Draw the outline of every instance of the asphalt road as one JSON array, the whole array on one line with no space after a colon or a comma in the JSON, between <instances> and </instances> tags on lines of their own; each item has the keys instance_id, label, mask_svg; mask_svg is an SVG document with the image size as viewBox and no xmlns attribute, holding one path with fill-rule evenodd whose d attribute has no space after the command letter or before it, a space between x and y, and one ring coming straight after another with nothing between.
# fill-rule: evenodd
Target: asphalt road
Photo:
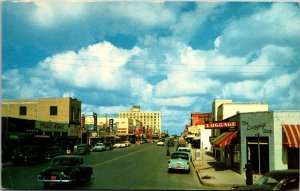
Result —
<instances>
[{"instance_id":1,"label":"asphalt road","mask_svg":"<svg viewBox=\"0 0 300 191\"><path fill-rule=\"evenodd\" d=\"M166 154L166 146L160 146L148 143L150 144L134 145L132 147L117 149L109 151L93 153L84 156L85 163L93 166L94 173L91 181L87 183L83 183L73 188L69 188L68 185L54 185L49 189L78 189L82 190L97 189L118 189L116 190L141 189L159 190L164 189L180 190L189 189L210 189L212 188L202 186L199 182L197 175L192 165L190 174L176 173L167 173L168 161ZM41 183L36 182L38 172L47 167L49 163L44 163L27 166L12 166L2 168L2 187L9 189L44 189ZM175 151L175 147L171 147L171 152Z\"/></svg>"}]
</instances>

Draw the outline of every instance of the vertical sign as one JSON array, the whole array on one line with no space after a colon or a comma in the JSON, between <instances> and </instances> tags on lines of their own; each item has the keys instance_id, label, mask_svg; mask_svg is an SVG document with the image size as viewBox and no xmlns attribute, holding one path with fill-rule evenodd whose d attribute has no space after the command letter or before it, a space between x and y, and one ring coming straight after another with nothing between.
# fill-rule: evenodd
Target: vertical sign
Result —
<instances>
[{"instance_id":1,"label":"vertical sign","mask_svg":"<svg viewBox=\"0 0 300 191\"><path fill-rule=\"evenodd\" d=\"M97 131L97 113L93 113L94 123L94 131Z\"/></svg>"},{"instance_id":2,"label":"vertical sign","mask_svg":"<svg viewBox=\"0 0 300 191\"><path fill-rule=\"evenodd\" d=\"M85 118L84 114L82 114L81 121L81 131L84 131L85 129Z\"/></svg>"}]
</instances>

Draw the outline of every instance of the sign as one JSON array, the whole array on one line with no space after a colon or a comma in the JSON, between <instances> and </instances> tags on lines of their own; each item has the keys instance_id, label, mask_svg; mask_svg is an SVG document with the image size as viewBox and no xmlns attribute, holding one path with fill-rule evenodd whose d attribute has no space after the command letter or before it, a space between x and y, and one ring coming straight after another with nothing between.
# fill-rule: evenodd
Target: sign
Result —
<instances>
[{"instance_id":1,"label":"sign","mask_svg":"<svg viewBox=\"0 0 300 191\"><path fill-rule=\"evenodd\" d=\"M113 128L114 124L114 119L109 119L109 129L111 130L115 129Z\"/></svg>"},{"instance_id":2,"label":"sign","mask_svg":"<svg viewBox=\"0 0 300 191\"><path fill-rule=\"evenodd\" d=\"M205 125L205 129L221 129L232 128L232 127L236 128L237 124L237 122L217 122L213 123L206 123Z\"/></svg>"}]
</instances>

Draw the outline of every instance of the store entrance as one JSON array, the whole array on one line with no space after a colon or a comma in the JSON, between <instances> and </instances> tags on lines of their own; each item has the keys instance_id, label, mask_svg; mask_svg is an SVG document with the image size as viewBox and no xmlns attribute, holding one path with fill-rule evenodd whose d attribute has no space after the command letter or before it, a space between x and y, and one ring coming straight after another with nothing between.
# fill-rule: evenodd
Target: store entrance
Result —
<instances>
[{"instance_id":1,"label":"store entrance","mask_svg":"<svg viewBox=\"0 0 300 191\"><path fill-rule=\"evenodd\" d=\"M259 165L260 167L260 173L263 174L269 171L269 141L268 137L259 137L247 137L247 156L248 162L249 162L253 165L253 169L254 173L259 173ZM260 158L260 162L259 160Z\"/></svg>"}]
</instances>

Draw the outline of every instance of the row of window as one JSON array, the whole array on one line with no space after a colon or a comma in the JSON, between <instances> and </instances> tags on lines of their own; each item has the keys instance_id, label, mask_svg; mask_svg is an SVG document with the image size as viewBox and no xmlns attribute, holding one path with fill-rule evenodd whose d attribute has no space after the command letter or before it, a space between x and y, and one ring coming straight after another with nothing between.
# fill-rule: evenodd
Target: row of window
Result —
<instances>
[{"instance_id":1,"label":"row of window","mask_svg":"<svg viewBox=\"0 0 300 191\"><path fill-rule=\"evenodd\" d=\"M27 107L25 106L20 106L19 111L19 115L23 115L21 116L27 115ZM50 106L50 115L57 115L58 111L57 113L58 109L57 111L57 106Z\"/></svg>"}]
</instances>

